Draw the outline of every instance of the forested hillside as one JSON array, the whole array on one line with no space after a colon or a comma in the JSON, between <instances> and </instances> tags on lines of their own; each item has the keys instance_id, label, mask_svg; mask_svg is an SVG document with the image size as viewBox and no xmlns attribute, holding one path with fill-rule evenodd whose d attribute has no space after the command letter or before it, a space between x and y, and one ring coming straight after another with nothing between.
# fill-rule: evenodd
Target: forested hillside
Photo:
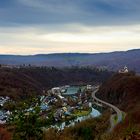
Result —
<instances>
[{"instance_id":1,"label":"forested hillside","mask_svg":"<svg viewBox=\"0 0 140 140\"><path fill-rule=\"evenodd\" d=\"M110 77L112 73L113 72L106 71L102 71L96 68L83 67L79 68L80 67L62 68L64 69L51 67L50 68L44 67L28 67L26 68L19 68L21 69L15 68L11 69L7 68L1 68L0 71L0 95L8 96L16 98L25 98L30 95L42 94L42 91L53 87L67 85L72 85L87 84L100 83L104 81Z\"/></svg>"},{"instance_id":2,"label":"forested hillside","mask_svg":"<svg viewBox=\"0 0 140 140\"><path fill-rule=\"evenodd\" d=\"M115 74L114 76L101 86L99 91L97 95L100 98L117 106L123 111L126 113L126 117L123 123L119 125L118 126L115 131L116 131L119 136L124 135L126 135L126 133L132 133L132 135L135 135L135 133L140 131L140 91L140 76L136 75L133 73L126 73L124 74Z\"/></svg>"}]
</instances>

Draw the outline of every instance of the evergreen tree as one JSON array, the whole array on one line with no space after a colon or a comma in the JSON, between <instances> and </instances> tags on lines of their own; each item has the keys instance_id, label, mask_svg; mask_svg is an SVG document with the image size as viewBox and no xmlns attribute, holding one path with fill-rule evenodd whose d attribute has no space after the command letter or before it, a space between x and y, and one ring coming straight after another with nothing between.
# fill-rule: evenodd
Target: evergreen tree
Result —
<instances>
[{"instance_id":1,"label":"evergreen tree","mask_svg":"<svg viewBox=\"0 0 140 140\"><path fill-rule=\"evenodd\" d=\"M11 117L11 121L12 123L15 127L15 131L13 136L13 140L41 140L42 138L42 128L41 130L42 124L39 116L40 110L40 109L41 108L37 107L33 110L35 111L24 113L26 112L15 112Z\"/></svg>"}]
</instances>

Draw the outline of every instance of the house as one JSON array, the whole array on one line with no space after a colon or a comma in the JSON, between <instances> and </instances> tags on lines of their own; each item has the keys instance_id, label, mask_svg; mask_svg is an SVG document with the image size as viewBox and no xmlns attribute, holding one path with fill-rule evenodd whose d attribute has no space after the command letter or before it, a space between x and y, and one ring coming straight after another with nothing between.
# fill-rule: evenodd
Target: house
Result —
<instances>
[{"instance_id":1,"label":"house","mask_svg":"<svg viewBox=\"0 0 140 140\"><path fill-rule=\"evenodd\" d=\"M49 109L48 105L44 104L43 103L40 107L42 111L48 110Z\"/></svg>"},{"instance_id":2,"label":"house","mask_svg":"<svg viewBox=\"0 0 140 140\"><path fill-rule=\"evenodd\" d=\"M51 90L54 95L61 95L61 88L59 87L55 87L51 89Z\"/></svg>"},{"instance_id":3,"label":"house","mask_svg":"<svg viewBox=\"0 0 140 140\"><path fill-rule=\"evenodd\" d=\"M92 88L92 86L91 85L87 85L86 89L87 87L87 90L91 90Z\"/></svg>"},{"instance_id":4,"label":"house","mask_svg":"<svg viewBox=\"0 0 140 140\"><path fill-rule=\"evenodd\" d=\"M125 66L123 69L119 70L119 73L128 73L129 72L127 67Z\"/></svg>"},{"instance_id":5,"label":"house","mask_svg":"<svg viewBox=\"0 0 140 140\"><path fill-rule=\"evenodd\" d=\"M5 113L1 111L0 112L0 124L5 124L6 122L7 117Z\"/></svg>"},{"instance_id":6,"label":"house","mask_svg":"<svg viewBox=\"0 0 140 140\"><path fill-rule=\"evenodd\" d=\"M63 110L61 109L56 109L58 110L54 113L54 117L55 121L61 120L63 112Z\"/></svg>"},{"instance_id":7,"label":"house","mask_svg":"<svg viewBox=\"0 0 140 140\"><path fill-rule=\"evenodd\" d=\"M60 95L57 96L61 99L64 99L64 97Z\"/></svg>"},{"instance_id":8,"label":"house","mask_svg":"<svg viewBox=\"0 0 140 140\"><path fill-rule=\"evenodd\" d=\"M3 106L5 102L6 103L10 98L6 96L5 98L1 96L0 99L0 106Z\"/></svg>"}]
</instances>

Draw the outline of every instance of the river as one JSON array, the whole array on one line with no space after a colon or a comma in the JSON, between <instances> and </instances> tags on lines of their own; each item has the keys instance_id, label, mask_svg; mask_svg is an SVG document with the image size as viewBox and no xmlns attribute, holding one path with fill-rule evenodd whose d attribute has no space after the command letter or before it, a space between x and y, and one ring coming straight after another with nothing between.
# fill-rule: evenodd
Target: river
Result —
<instances>
[{"instance_id":1,"label":"river","mask_svg":"<svg viewBox=\"0 0 140 140\"><path fill-rule=\"evenodd\" d=\"M90 114L86 116L77 117L76 119L72 120L70 120L70 121L66 123L67 122L63 122L55 125L50 126L53 128L57 128L58 130L62 130L66 127L74 126L76 123L83 121L90 118L94 118L100 116L101 114L99 111L93 108L92 109L92 110Z\"/></svg>"}]
</instances>

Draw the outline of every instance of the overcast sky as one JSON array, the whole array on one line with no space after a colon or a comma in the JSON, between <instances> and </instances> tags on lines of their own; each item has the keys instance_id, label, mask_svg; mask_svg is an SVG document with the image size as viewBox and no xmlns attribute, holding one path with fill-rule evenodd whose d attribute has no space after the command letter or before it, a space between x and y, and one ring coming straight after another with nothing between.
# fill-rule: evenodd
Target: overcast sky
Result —
<instances>
[{"instance_id":1,"label":"overcast sky","mask_svg":"<svg viewBox=\"0 0 140 140\"><path fill-rule=\"evenodd\" d=\"M126 50L140 48L140 0L0 0L0 54L28 54L51 53L76 52L88 53L106 52Z\"/></svg>"}]
</instances>

